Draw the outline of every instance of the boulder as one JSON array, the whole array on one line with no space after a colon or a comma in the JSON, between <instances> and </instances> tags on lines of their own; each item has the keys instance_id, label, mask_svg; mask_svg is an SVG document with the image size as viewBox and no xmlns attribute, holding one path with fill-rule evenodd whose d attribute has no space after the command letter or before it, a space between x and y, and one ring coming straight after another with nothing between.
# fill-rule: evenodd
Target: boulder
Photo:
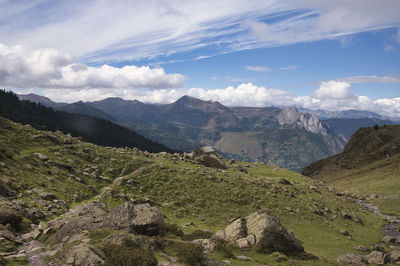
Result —
<instances>
[{"instance_id":1,"label":"boulder","mask_svg":"<svg viewBox=\"0 0 400 266\"><path fill-rule=\"evenodd\" d=\"M398 249L394 249L396 250L392 250L390 254L390 257L392 262L396 262L400 261L400 250Z\"/></svg>"},{"instance_id":2,"label":"boulder","mask_svg":"<svg viewBox=\"0 0 400 266\"><path fill-rule=\"evenodd\" d=\"M203 252L207 254L210 253L214 252L216 247L214 241L211 239L197 239L191 242L192 243L197 245L201 245L203 248Z\"/></svg>"},{"instance_id":3,"label":"boulder","mask_svg":"<svg viewBox=\"0 0 400 266\"><path fill-rule=\"evenodd\" d=\"M348 231L349 230L343 229L340 231L340 235L341 234L345 236L349 236L350 235Z\"/></svg>"},{"instance_id":4,"label":"boulder","mask_svg":"<svg viewBox=\"0 0 400 266\"><path fill-rule=\"evenodd\" d=\"M111 226L118 228L120 230L146 235L158 235L164 231L164 216L157 207L150 206L149 204L141 204L135 205L127 201L126 203L111 210L108 217L108 220Z\"/></svg>"},{"instance_id":5,"label":"boulder","mask_svg":"<svg viewBox=\"0 0 400 266\"><path fill-rule=\"evenodd\" d=\"M45 155L40 153L35 153L36 156L43 161L48 161L49 160L48 156Z\"/></svg>"},{"instance_id":6,"label":"boulder","mask_svg":"<svg viewBox=\"0 0 400 266\"><path fill-rule=\"evenodd\" d=\"M0 224L5 225L9 223L10 225L14 226L18 224L18 223L22 221L22 217L10 210L0 207Z\"/></svg>"},{"instance_id":7,"label":"boulder","mask_svg":"<svg viewBox=\"0 0 400 266\"><path fill-rule=\"evenodd\" d=\"M103 265L104 261L93 251L94 249L86 243L82 243L79 245L75 246L71 248L69 252L66 260L66 264L79 265L84 266L99 265Z\"/></svg>"},{"instance_id":8,"label":"boulder","mask_svg":"<svg viewBox=\"0 0 400 266\"><path fill-rule=\"evenodd\" d=\"M396 238L391 236L384 236L382 240L383 242L388 243L394 243L396 242Z\"/></svg>"},{"instance_id":9,"label":"boulder","mask_svg":"<svg viewBox=\"0 0 400 266\"><path fill-rule=\"evenodd\" d=\"M345 254L339 257L338 257L337 261L339 265L352 265L356 266L367 265L368 263L367 259L362 255L354 253L347 253L349 254Z\"/></svg>"},{"instance_id":10,"label":"boulder","mask_svg":"<svg viewBox=\"0 0 400 266\"><path fill-rule=\"evenodd\" d=\"M266 211L262 211L253 213L246 217L247 233L255 236L257 246L263 249L271 249L280 251L284 252L291 251L304 251L304 249L301 245L299 241L295 239L293 232L287 230L281 223L279 218L271 214Z\"/></svg>"},{"instance_id":11,"label":"boulder","mask_svg":"<svg viewBox=\"0 0 400 266\"><path fill-rule=\"evenodd\" d=\"M367 256L368 263L372 264L383 265L388 262L389 262L389 258L384 252L376 251L377 250L373 251L369 254Z\"/></svg>"},{"instance_id":12,"label":"boulder","mask_svg":"<svg viewBox=\"0 0 400 266\"><path fill-rule=\"evenodd\" d=\"M219 231L213 235L213 239L220 239L229 242L236 242L237 245L242 248L247 248L251 246L256 246L262 249L270 249L284 252L295 251L304 251L304 250L299 241L296 240L293 232L287 230L281 223L279 218L265 211L259 211L251 214L245 218L236 219L223 230Z\"/></svg>"},{"instance_id":13,"label":"boulder","mask_svg":"<svg viewBox=\"0 0 400 266\"><path fill-rule=\"evenodd\" d=\"M213 154L209 155L204 155L197 157L196 156L196 161L203 165L207 166L208 167L220 169L225 169L227 168L222 160L215 155Z\"/></svg>"}]
</instances>

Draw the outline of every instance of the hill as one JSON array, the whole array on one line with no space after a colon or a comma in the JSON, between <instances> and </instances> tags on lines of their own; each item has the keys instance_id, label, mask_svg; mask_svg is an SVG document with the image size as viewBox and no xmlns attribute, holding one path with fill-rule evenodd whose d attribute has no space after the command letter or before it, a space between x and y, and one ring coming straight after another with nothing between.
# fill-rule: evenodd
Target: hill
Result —
<instances>
[{"instance_id":1,"label":"hill","mask_svg":"<svg viewBox=\"0 0 400 266\"><path fill-rule=\"evenodd\" d=\"M185 96L173 103L165 105L144 104L138 101L128 101L118 98L111 98L100 101L86 103L94 107L110 114L120 121L123 125L127 126L154 140L158 141L172 148L190 151L198 144L212 145L227 157L243 160L271 163L297 171L311 162L340 152L344 146L345 138L337 134L325 123L321 121L314 115L300 112L295 108L287 108L281 109L272 107L260 108L247 107L243 108L229 108L217 102L205 101L191 97Z\"/></svg>"},{"instance_id":2,"label":"hill","mask_svg":"<svg viewBox=\"0 0 400 266\"><path fill-rule=\"evenodd\" d=\"M89 116L100 118L111 121L112 122L117 122L117 120L111 115L98 109L91 106L85 103L80 101L75 103L62 105L62 106L55 107L55 109L71 113L83 114Z\"/></svg>"},{"instance_id":3,"label":"hill","mask_svg":"<svg viewBox=\"0 0 400 266\"><path fill-rule=\"evenodd\" d=\"M212 260L218 263L228 260L233 265L288 264L311 265L333 265L338 256L352 251L354 246L376 243L382 238L381 231L383 220L371 213L367 212L348 198L328 189L323 184L294 172L270 165L223 160L226 170L205 167L201 162L180 154L150 153L128 148L122 149L98 146L58 132L41 131L0 118L0 257L0 262L14 264L38 263L43 260L47 263L62 264L97 264L105 261L116 266L128 260L140 265L156 265L155 260L165 263L181 262L192 265L200 261ZM242 231L245 222L250 233L258 225L262 231L266 224L262 217L267 217L270 228L257 233L257 239L249 233L248 239L222 241L218 237L239 236L247 233ZM305 252L291 252L284 249L293 244L294 236L299 241L295 244L304 246ZM273 237L260 244L263 232L270 232ZM203 254L202 244L208 253ZM253 246L245 248L244 244Z\"/></svg>"},{"instance_id":4,"label":"hill","mask_svg":"<svg viewBox=\"0 0 400 266\"><path fill-rule=\"evenodd\" d=\"M389 125L394 124L393 122L389 120L385 120L374 118L352 118L354 119L346 118L347 119L341 118L332 118L324 120L331 128L340 133L348 139L350 138L352 134L356 132L359 129L363 127L371 127L375 125Z\"/></svg>"},{"instance_id":5,"label":"hill","mask_svg":"<svg viewBox=\"0 0 400 266\"><path fill-rule=\"evenodd\" d=\"M163 151L171 152L172 150L160 144L154 142L124 127L102 119L80 114L63 112L27 101L20 101L16 95L11 92L6 92L0 89L0 115L20 123L29 124L38 129L42 129L50 131L60 131L66 134L71 134L72 136L81 137L85 140L93 143L105 146L122 147L136 147L140 149L154 152Z\"/></svg>"},{"instance_id":6,"label":"hill","mask_svg":"<svg viewBox=\"0 0 400 266\"><path fill-rule=\"evenodd\" d=\"M400 215L400 197L398 192L400 188L400 125L389 125L385 126L362 128L353 134L342 153L326 159L318 161L304 168L302 172L303 174L311 177L318 178L337 188L362 193L374 194L379 195L374 200L384 212L393 214Z\"/></svg>"}]
</instances>

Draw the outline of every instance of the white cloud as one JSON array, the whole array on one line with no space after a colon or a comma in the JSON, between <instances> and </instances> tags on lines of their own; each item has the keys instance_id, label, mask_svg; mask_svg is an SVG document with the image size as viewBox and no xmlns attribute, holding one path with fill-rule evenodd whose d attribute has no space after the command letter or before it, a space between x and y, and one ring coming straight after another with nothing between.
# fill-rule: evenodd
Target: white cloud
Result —
<instances>
[{"instance_id":1,"label":"white cloud","mask_svg":"<svg viewBox=\"0 0 400 266\"><path fill-rule=\"evenodd\" d=\"M349 83L353 84L364 83L400 83L400 74L395 74L391 75L379 76L374 75L366 76L353 76L340 79L337 79L337 81L340 81Z\"/></svg>"},{"instance_id":2,"label":"white cloud","mask_svg":"<svg viewBox=\"0 0 400 266\"><path fill-rule=\"evenodd\" d=\"M204 54L200 58L246 49L333 38L338 38L355 33L388 27L398 27L400 23L400 0L338 0L332 1L310 0L234 0L217 0L190 1L178 0L165 2L156 0L142 1L108 1L102 0L72 1L54 1L42 0L25 2L13 1L0 2L0 39L8 45L23 44L33 49L41 49L45 47L52 47L61 51L66 51L86 62L94 62L134 60L172 54L207 47L210 54ZM274 21L268 24L261 22L267 20Z\"/></svg>"},{"instance_id":3,"label":"white cloud","mask_svg":"<svg viewBox=\"0 0 400 266\"><path fill-rule=\"evenodd\" d=\"M297 96L289 92L277 89L258 86L252 83L244 83L235 87L231 86L221 89L213 89L209 90L202 88L178 89L141 90L119 89L87 89L83 90L69 89L65 89L62 94L59 89L47 89L42 92L43 95L55 101L72 102L80 100L87 101L99 100L110 97L120 97L125 99L136 100L148 103L171 103L185 95L195 97L204 100L218 101L227 106L254 106L258 107L275 106L294 106L312 109L323 109L332 111L351 110L363 110L372 111L387 116L400 117L400 98L386 98L373 100L366 96L359 96L350 91L348 84L342 84L336 81L321 82L320 86L315 92L316 97L308 96ZM325 95L329 90L333 95ZM317 97L317 91L322 94ZM19 93L26 93L20 90Z\"/></svg>"},{"instance_id":4,"label":"white cloud","mask_svg":"<svg viewBox=\"0 0 400 266\"><path fill-rule=\"evenodd\" d=\"M299 67L295 65L290 65L292 66L282 67L278 70L284 70L282 71L287 70L291 70L296 69Z\"/></svg>"},{"instance_id":5,"label":"white cloud","mask_svg":"<svg viewBox=\"0 0 400 266\"><path fill-rule=\"evenodd\" d=\"M324 100L329 100L333 99L337 100L346 99L353 99L357 97L349 90L351 84L347 83L348 82L329 81L325 81L323 82L322 82L319 89L317 89L314 93L317 99Z\"/></svg>"},{"instance_id":6,"label":"white cloud","mask_svg":"<svg viewBox=\"0 0 400 266\"><path fill-rule=\"evenodd\" d=\"M132 89L137 88L154 88L154 89L183 87L185 77L180 74L166 74L163 68L152 68L145 66L140 67L132 66L126 66L119 68L106 65L99 67L95 67L74 63L71 55L59 52L53 49L46 49L30 51L25 50L22 46L7 46L0 43L0 86L16 88L107 88L128 88Z\"/></svg>"},{"instance_id":7,"label":"white cloud","mask_svg":"<svg viewBox=\"0 0 400 266\"><path fill-rule=\"evenodd\" d=\"M249 65L245 67L247 70L257 72L266 72L271 70L272 69L264 66L253 66Z\"/></svg>"}]
</instances>

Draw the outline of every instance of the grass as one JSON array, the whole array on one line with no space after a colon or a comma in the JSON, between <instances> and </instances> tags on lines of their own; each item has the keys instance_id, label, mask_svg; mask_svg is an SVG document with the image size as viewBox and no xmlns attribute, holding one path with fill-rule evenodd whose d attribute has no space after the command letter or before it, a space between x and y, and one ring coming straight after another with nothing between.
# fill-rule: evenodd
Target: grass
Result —
<instances>
[{"instance_id":1,"label":"grass","mask_svg":"<svg viewBox=\"0 0 400 266\"><path fill-rule=\"evenodd\" d=\"M295 235L303 244L307 253L313 255L289 255L287 262L294 260L301 265L317 265L333 263L338 256L353 251L353 247L362 244L366 245L381 239L382 220L373 214L367 213L357 205L338 196L316 181L291 171L271 165L252 163L228 163L228 170L211 169L182 159L179 155L157 154L150 154L131 149L120 149L101 147L86 143L59 133L50 133L38 131L28 127L5 121L0 118L0 150L6 151L0 161L5 163L6 167L0 167L0 180L7 188L23 195L21 199L28 207L38 209L47 214L46 204L59 208L59 213L46 216L45 220L59 215L71 207L90 201L106 187L110 186L111 190L100 199L108 208L112 208L130 199L139 202L148 202L159 207L166 217L166 222L180 228L186 236L198 230L210 230L214 232L224 228L232 218L243 217L253 212L265 209L280 217L285 227L294 231ZM234 250L235 255L246 255L252 260L245 265L257 265L263 261L273 266L278 263L272 253L264 254L254 250L246 251ZM183 241L179 236L168 234L160 239L167 244L162 252L174 257L177 251L176 247ZM51 160L71 164L73 171L49 165L37 157L38 152L47 155ZM100 230L88 233L94 244L99 243L113 231ZM42 199L36 189L54 193L59 201L53 202ZM342 211L362 220L363 225L351 220L347 220L342 217ZM350 240L339 234L341 229L347 229L355 240ZM208 256L221 260L225 259L222 252L218 251ZM119 176L124 176L120 184L110 185ZM55 237L53 233L46 239L41 239L48 244ZM232 259L232 265L243 265L243 261ZM286 185L279 182L283 178L287 179L292 185ZM104 175L109 181L99 177Z\"/></svg>"}]
</instances>

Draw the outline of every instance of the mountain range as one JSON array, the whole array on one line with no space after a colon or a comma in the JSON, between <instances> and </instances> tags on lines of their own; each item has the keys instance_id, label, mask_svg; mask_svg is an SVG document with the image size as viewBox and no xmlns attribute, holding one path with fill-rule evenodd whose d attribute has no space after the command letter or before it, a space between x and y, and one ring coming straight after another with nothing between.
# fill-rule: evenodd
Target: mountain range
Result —
<instances>
[{"instance_id":1,"label":"mountain range","mask_svg":"<svg viewBox=\"0 0 400 266\"><path fill-rule=\"evenodd\" d=\"M341 152L346 142L353 132L363 126L369 126L377 124L392 124L390 120L383 120L381 116L370 112L362 111L324 112L320 110L314 113L300 111L293 107L280 108L272 107L227 107L218 102L205 101L188 96L184 96L173 103L161 105L143 103L136 100L126 100L119 98L108 98L100 101L88 102L79 102L70 104L62 103L56 103L45 97L29 94L18 97L39 103L64 111L89 115L98 117L115 122L132 129L146 137L176 150L190 151L200 145L213 145L224 157L242 160L271 163L297 171L301 169L312 162ZM334 117L334 113L341 118L321 119L317 114L324 118Z\"/></svg>"}]
</instances>

